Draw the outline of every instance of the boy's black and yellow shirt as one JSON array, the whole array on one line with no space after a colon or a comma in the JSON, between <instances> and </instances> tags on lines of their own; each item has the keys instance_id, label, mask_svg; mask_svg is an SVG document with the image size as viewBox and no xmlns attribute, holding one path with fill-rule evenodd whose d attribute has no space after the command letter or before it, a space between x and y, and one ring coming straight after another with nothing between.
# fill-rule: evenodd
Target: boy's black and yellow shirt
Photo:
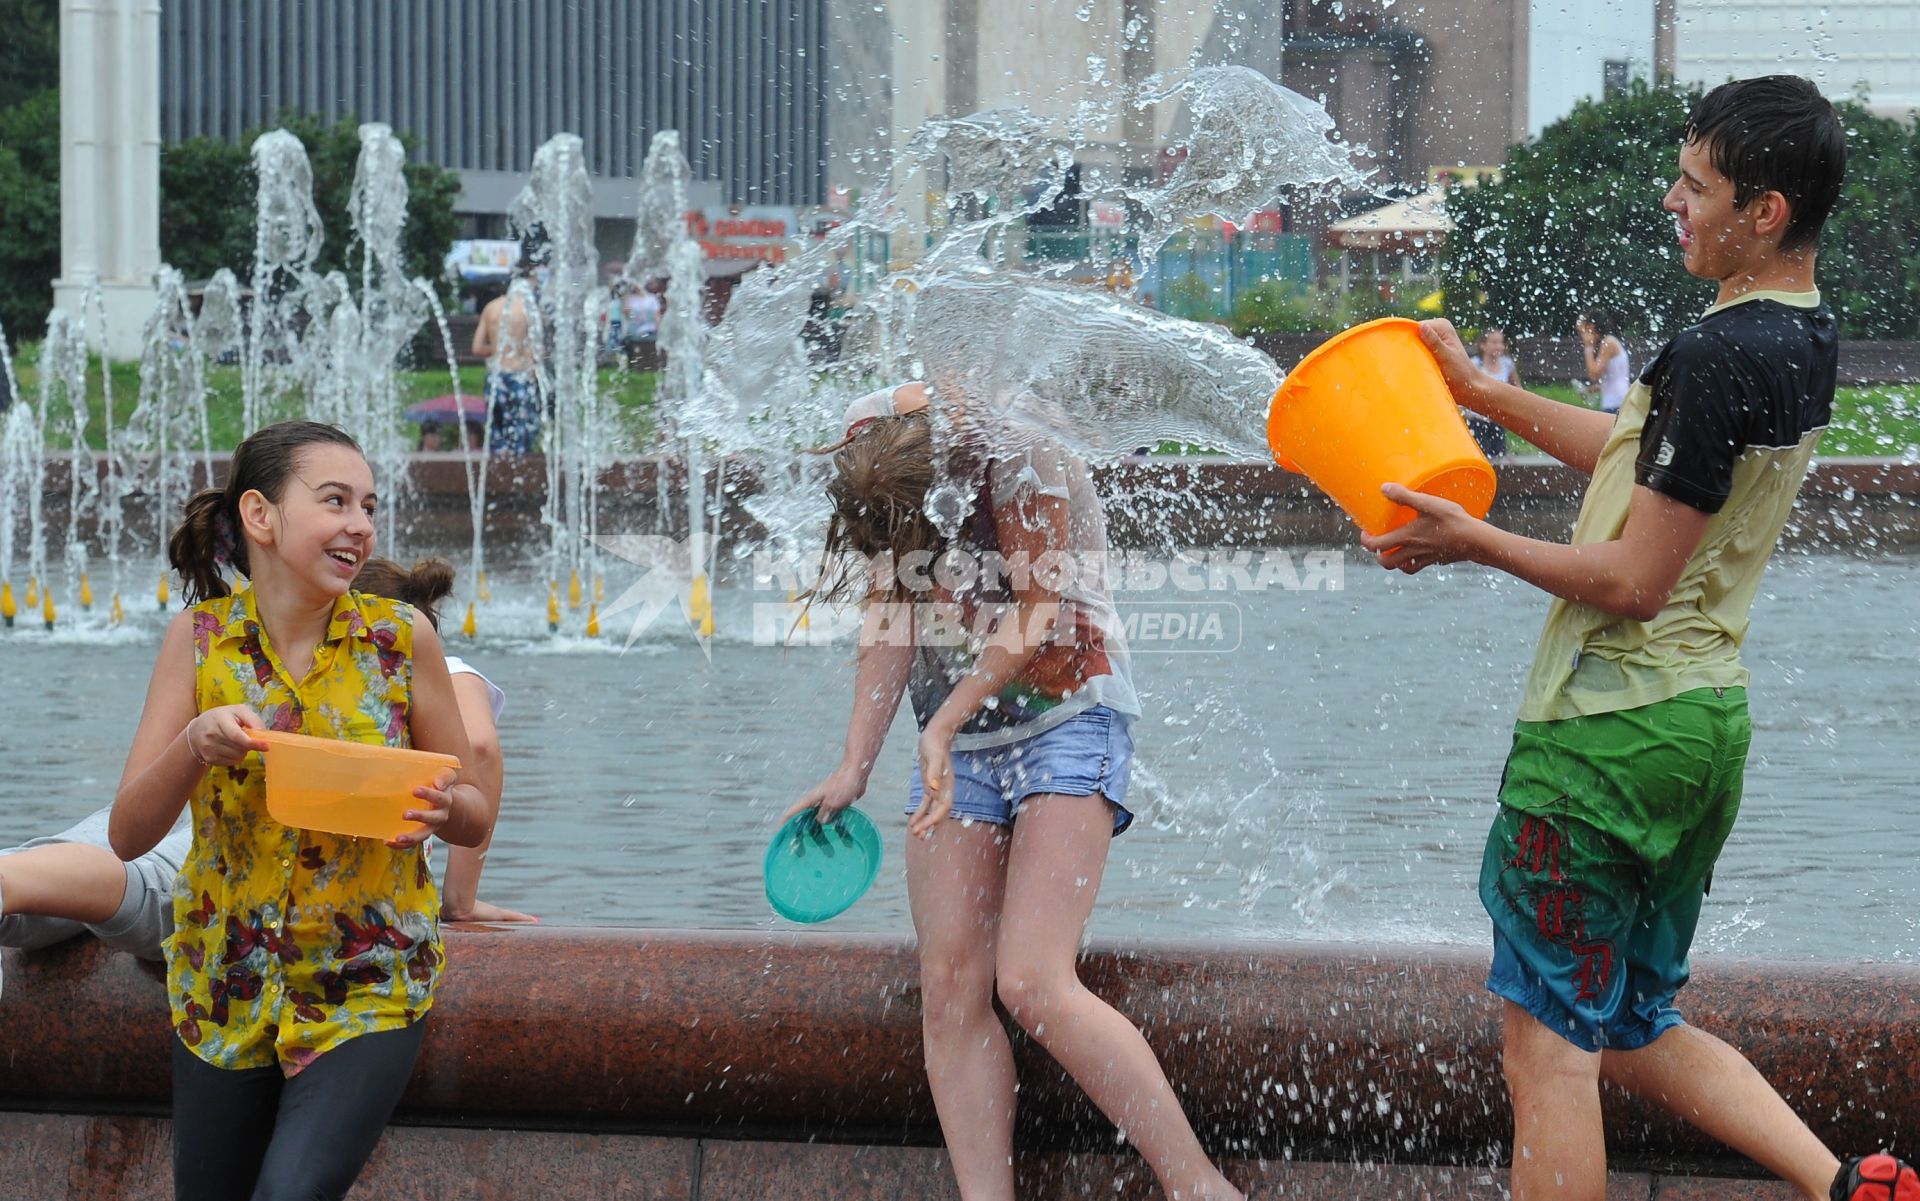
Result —
<instances>
[{"instance_id":1,"label":"boy's black and yellow shirt","mask_svg":"<svg viewBox=\"0 0 1920 1201\"><path fill-rule=\"evenodd\" d=\"M1597 464L1572 536L1575 543L1607 542L1621 535L1637 483L1713 516L1699 546L1683 570L1666 607L1649 622L1634 621L1582 604L1556 599L1549 611L1519 713L1522 721L1543 721L1636 708L1697 688L1745 686L1749 675L1739 660L1751 603L1830 416L1837 374L1837 323L1817 293L1757 292L1712 308L1664 347L1632 387Z\"/></svg>"}]
</instances>

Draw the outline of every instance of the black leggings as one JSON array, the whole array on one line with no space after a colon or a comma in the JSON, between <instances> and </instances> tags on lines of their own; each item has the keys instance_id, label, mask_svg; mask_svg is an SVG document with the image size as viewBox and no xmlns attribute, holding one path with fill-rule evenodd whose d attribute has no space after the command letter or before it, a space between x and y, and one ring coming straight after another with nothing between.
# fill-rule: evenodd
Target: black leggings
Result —
<instances>
[{"instance_id":1,"label":"black leggings","mask_svg":"<svg viewBox=\"0 0 1920 1201\"><path fill-rule=\"evenodd\" d=\"M358 1036L322 1055L289 1081L277 1066L231 1071L208 1065L175 1038L173 1045L173 1158L176 1201L337 1201L344 1198L370 1157L409 1080L424 1034L424 1020L403 1029Z\"/></svg>"}]
</instances>

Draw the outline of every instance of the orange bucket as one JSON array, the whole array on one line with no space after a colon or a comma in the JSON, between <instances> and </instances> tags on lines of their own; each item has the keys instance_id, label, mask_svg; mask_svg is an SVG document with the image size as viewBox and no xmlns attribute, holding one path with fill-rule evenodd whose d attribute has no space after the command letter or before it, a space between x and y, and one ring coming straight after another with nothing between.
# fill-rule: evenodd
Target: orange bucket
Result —
<instances>
[{"instance_id":1,"label":"orange bucket","mask_svg":"<svg viewBox=\"0 0 1920 1201\"><path fill-rule=\"evenodd\" d=\"M402 820L402 813L428 804L413 795L413 788L432 785L445 769L459 769L460 759L451 755L275 731L255 730L249 732L272 748L264 753L267 810L274 820L290 827L365 838L389 839L420 829L419 823Z\"/></svg>"},{"instance_id":2,"label":"orange bucket","mask_svg":"<svg viewBox=\"0 0 1920 1201\"><path fill-rule=\"evenodd\" d=\"M1379 489L1389 482L1454 501L1478 518L1488 514L1495 494L1496 476L1453 400L1437 361L1422 341L1416 321L1386 317L1345 330L1315 349L1288 375L1272 400L1268 422L1269 444L1281 468L1308 476L1369 534L1385 533L1415 518L1413 509L1390 502Z\"/></svg>"}]
</instances>

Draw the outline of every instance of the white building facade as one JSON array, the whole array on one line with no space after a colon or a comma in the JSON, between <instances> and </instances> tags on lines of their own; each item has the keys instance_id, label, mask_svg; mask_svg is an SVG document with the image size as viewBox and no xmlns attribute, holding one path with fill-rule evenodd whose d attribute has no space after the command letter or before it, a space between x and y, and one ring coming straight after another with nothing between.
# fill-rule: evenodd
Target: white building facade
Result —
<instances>
[{"instance_id":1,"label":"white building facade","mask_svg":"<svg viewBox=\"0 0 1920 1201\"><path fill-rule=\"evenodd\" d=\"M1542 129L1566 116L1580 99L1601 99L1615 88L1627 87L1632 79L1651 79L1654 73L1655 7L1653 0L1591 0L1575 5L1562 0L1532 0L1530 7L1530 50L1527 74L1527 137L1537 138Z\"/></svg>"},{"instance_id":2,"label":"white building facade","mask_svg":"<svg viewBox=\"0 0 1920 1201\"><path fill-rule=\"evenodd\" d=\"M1867 106L1880 114L1908 120L1920 109L1920 2L1907 0L1676 0L1674 75L1677 81L1711 87L1728 79L1788 72L1809 78L1831 99L1864 97Z\"/></svg>"}]
</instances>

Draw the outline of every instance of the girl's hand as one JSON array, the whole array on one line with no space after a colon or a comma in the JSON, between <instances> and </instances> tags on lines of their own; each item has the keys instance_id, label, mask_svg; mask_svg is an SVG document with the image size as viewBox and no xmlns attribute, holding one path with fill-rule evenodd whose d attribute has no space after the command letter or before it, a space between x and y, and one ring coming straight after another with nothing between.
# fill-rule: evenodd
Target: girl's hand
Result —
<instances>
[{"instance_id":1,"label":"girl's hand","mask_svg":"<svg viewBox=\"0 0 1920 1201\"><path fill-rule=\"evenodd\" d=\"M540 920L537 916L517 912L485 901L476 900L465 912L456 912L450 908L443 908L440 920L448 922L480 922L538 924Z\"/></svg>"},{"instance_id":2,"label":"girl's hand","mask_svg":"<svg viewBox=\"0 0 1920 1201\"><path fill-rule=\"evenodd\" d=\"M427 802L426 807L407 810L402 816L404 820L422 823L423 829L407 832L387 841L389 847L403 849L419 845L434 835L448 820L454 800L451 790L457 774L451 769L443 769L433 786L416 787L412 795Z\"/></svg>"},{"instance_id":3,"label":"girl's hand","mask_svg":"<svg viewBox=\"0 0 1920 1201\"><path fill-rule=\"evenodd\" d=\"M921 805L910 820L909 833L916 837L930 837L951 811L954 783L951 756L952 729L935 721L920 736L917 751L922 780L923 796Z\"/></svg>"},{"instance_id":4,"label":"girl's hand","mask_svg":"<svg viewBox=\"0 0 1920 1201\"><path fill-rule=\"evenodd\" d=\"M781 816L782 823L796 815L809 809L816 810L818 820L823 824L829 824L839 812L849 807L865 793L866 780L859 772L843 764L822 781L811 788Z\"/></svg>"},{"instance_id":5,"label":"girl's hand","mask_svg":"<svg viewBox=\"0 0 1920 1201\"><path fill-rule=\"evenodd\" d=\"M226 705L207 710L193 719L184 731L190 753L203 766L233 766L239 764L251 752L268 750L267 744L254 738L247 731L265 729L264 722L255 710L246 705Z\"/></svg>"}]
</instances>

